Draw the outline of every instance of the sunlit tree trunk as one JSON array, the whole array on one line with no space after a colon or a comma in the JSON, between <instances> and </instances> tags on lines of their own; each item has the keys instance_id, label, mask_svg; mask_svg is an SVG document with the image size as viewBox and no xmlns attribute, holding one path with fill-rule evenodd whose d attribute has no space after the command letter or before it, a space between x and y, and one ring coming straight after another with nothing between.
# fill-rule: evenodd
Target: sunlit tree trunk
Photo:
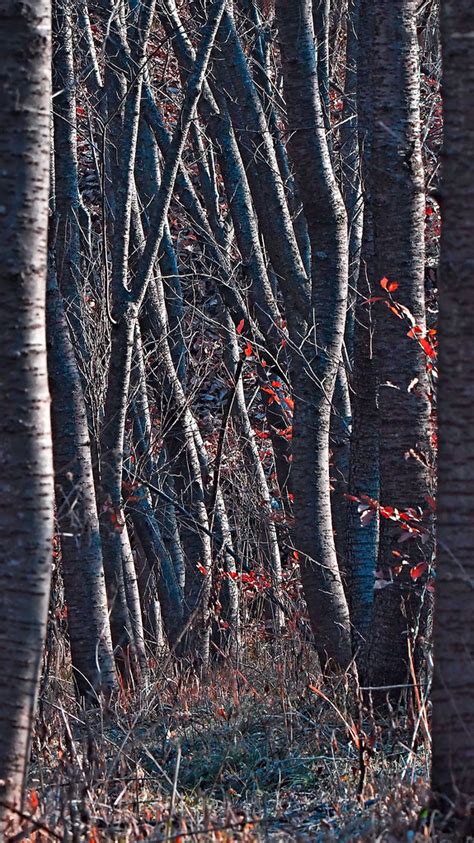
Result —
<instances>
[{"instance_id":1,"label":"sunlit tree trunk","mask_svg":"<svg viewBox=\"0 0 474 843\"><path fill-rule=\"evenodd\" d=\"M0 235L2 266L0 274L0 443L2 468L0 482L0 705L0 818L8 814L4 803L20 809L29 752L46 625L52 557L53 511L53 489L49 399L46 365L45 300L50 149L50 12L50 2L42 0L13 3L2 0L0 7Z\"/></svg>"}]
</instances>

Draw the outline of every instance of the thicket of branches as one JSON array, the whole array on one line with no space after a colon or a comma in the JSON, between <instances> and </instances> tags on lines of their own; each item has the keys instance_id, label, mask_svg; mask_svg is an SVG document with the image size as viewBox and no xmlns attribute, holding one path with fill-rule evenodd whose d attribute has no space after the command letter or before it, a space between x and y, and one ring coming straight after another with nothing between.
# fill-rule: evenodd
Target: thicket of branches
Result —
<instances>
[{"instance_id":1,"label":"thicket of branches","mask_svg":"<svg viewBox=\"0 0 474 843\"><path fill-rule=\"evenodd\" d=\"M428 745L436 512L438 302L442 134L440 17L438 0L275 0L186 0L52 0L52 104L46 316L55 500L52 588L42 698L48 697L55 668L70 676L79 705L92 710L149 690L153 677L171 672L176 683L203 681L222 668L237 677L260 650L306 674L308 653L317 652L319 679L310 692L329 702L319 685L344 676L357 715L341 716L359 758L359 796L363 795L376 718L403 711L413 728L411 752ZM435 785L462 812L474 778L451 745L439 753ZM455 607L448 599L439 612L440 666L456 650ZM438 728L449 710L441 667L434 683L439 702ZM443 23L447 46L458 22L448 2ZM12 793L23 785L20 763ZM447 245L446 278L454 270Z\"/></svg>"}]
</instances>

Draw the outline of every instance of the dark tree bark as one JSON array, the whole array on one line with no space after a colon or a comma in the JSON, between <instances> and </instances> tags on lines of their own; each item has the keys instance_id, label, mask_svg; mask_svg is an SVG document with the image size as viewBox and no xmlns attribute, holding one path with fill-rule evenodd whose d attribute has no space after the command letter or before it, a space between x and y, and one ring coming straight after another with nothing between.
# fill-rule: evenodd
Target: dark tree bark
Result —
<instances>
[{"instance_id":1,"label":"dark tree bark","mask_svg":"<svg viewBox=\"0 0 474 843\"><path fill-rule=\"evenodd\" d=\"M348 507L347 497L349 478L350 454L350 442L352 422L352 415L349 385L345 364L341 361L336 378L332 402L330 428L330 476L332 521L338 565L345 579L347 564L347 533Z\"/></svg>"},{"instance_id":2,"label":"dark tree bark","mask_svg":"<svg viewBox=\"0 0 474 843\"><path fill-rule=\"evenodd\" d=\"M0 730L0 818L4 837L3 819L9 814L6 804L21 810L24 780L28 762L47 617L52 555L54 493L46 359L45 306L49 172L50 166L50 110L51 94L50 3L45 0L17 3L2 1L0 5L0 119L2 127L0 142L0 239L2 259L0 278L0 394L1 400L0 439L2 455L0 490L0 708L2 715Z\"/></svg>"},{"instance_id":3,"label":"dark tree bark","mask_svg":"<svg viewBox=\"0 0 474 843\"><path fill-rule=\"evenodd\" d=\"M367 303L373 294L372 290L374 253L372 208L369 181L371 145L373 129L372 107L373 103L372 78L373 8L371 0L359 0L357 28L357 58L356 105L358 137L356 154L360 160L359 188L363 194L363 235L354 302L352 401L352 429L350 453L349 493L358 498L363 494L376 501L379 497L378 427L377 391L373 341L374 324L373 313L375 305ZM374 513L368 524L361 516L356 502L351 501L348 514L347 560L348 588L355 653L360 675L364 682L368 635L371 625L374 590L374 578L378 555L378 513ZM351 318L348 312L347 337Z\"/></svg>"},{"instance_id":4,"label":"dark tree bark","mask_svg":"<svg viewBox=\"0 0 474 843\"><path fill-rule=\"evenodd\" d=\"M57 519L60 535L65 598L68 612L68 626L75 683L80 697L96 701L99 694L116 688L116 681L106 595L99 525L91 461L89 434L82 386L64 312L62 297L51 268L48 289L48 370L52 401L52 423Z\"/></svg>"},{"instance_id":5,"label":"dark tree bark","mask_svg":"<svg viewBox=\"0 0 474 843\"><path fill-rule=\"evenodd\" d=\"M473 580L474 576L474 359L472 339L472 317L474 306L474 236L472 210L474 195L474 114L466 94L474 89L474 66L471 42L474 29L474 8L470 2L447 0L443 3L441 24L443 59L444 140L442 200L443 222L441 246L440 301L439 462L436 603L434 627L433 735L432 786L445 812L453 801L461 811L472 812L461 830L462 840L474 833L472 806L474 797L474 714L472 703L474 688Z\"/></svg>"},{"instance_id":6,"label":"dark tree bark","mask_svg":"<svg viewBox=\"0 0 474 843\"><path fill-rule=\"evenodd\" d=\"M416 33L416 1L396 0L389 4L378 0L374 3L375 25L373 60L374 120L371 172L375 247L374 282L381 294L379 281L384 277L399 284L392 297L409 310L422 335L425 330L424 272L424 236L425 202L420 140L418 49ZM411 508L425 511L430 492L431 440L429 390L426 355L417 339L407 336L411 326L409 319L399 318L380 301L376 312L375 345L378 385L378 407L381 503L402 513ZM397 565L401 530L396 521L381 517L378 566L380 583L375 595L373 630L369 656L371 684L375 686L396 686L409 681L407 640L414 645L421 607L422 580L414 584L409 574L409 566L404 566L400 576L392 576L391 569ZM401 549L411 563L430 562L432 543L414 538Z\"/></svg>"}]
</instances>

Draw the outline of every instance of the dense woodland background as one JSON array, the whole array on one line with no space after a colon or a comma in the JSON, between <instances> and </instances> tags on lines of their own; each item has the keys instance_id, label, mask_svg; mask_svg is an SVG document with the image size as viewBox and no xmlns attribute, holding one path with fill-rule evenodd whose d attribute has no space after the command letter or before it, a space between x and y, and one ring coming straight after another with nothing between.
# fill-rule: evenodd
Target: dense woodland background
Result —
<instances>
[{"instance_id":1,"label":"dense woodland background","mask_svg":"<svg viewBox=\"0 0 474 843\"><path fill-rule=\"evenodd\" d=\"M468 0L415 0L7 0L0 0L0 233L3 257L0 278L0 819L5 840L127 841L466 840L474 831L474 647L472 625L474 560L473 175L474 8Z\"/></svg>"}]
</instances>

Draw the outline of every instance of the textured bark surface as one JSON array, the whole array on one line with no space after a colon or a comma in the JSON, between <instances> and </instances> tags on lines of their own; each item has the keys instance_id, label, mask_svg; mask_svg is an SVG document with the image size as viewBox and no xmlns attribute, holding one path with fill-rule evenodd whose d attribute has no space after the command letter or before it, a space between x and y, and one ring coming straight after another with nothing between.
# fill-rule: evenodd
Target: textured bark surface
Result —
<instances>
[{"instance_id":1,"label":"textured bark surface","mask_svg":"<svg viewBox=\"0 0 474 843\"><path fill-rule=\"evenodd\" d=\"M49 398L46 365L45 300L50 144L50 3L43 0L22 3L4 0L0 4L0 224L2 264L0 275L0 395L2 410L0 421L0 456L2 468L0 483L0 776L1 815L5 813L4 802L20 807L29 750L46 625L51 567L53 520L53 490Z\"/></svg>"},{"instance_id":2,"label":"textured bark surface","mask_svg":"<svg viewBox=\"0 0 474 843\"><path fill-rule=\"evenodd\" d=\"M378 425L377 388L373 341L374 323L373 312L376 304L367 304L367 300L376 294L373 290L373 215L369 179L373 126L372 111L373 101L372 78L373 12L371 0L355 0L353 7L354 15L358 4L358 14L353 22L357 29L357 79L356 83L358 150L360 162L360 187L363 197L363 233L357 281L357 294L354 300L352 402L352 429L350 459L349 493L357 497L366 495L375 500L379 499ZM348 514L347 564L349 598L354 647L360 674L363 682L368 634L371 626L374 591L374 578L378 555L378 514L367 524L362 523L356 502L351 502ZM351 335L349 327L352 321L348 312L346 338Z\"/></svg>"},{"instance_id":3,"label":"textured bark surface","mask_svg":"<svg viewBox=\"0 0 474 843\"><path fill-rule=\"evenodd\" d=\"M81 252L86 253L85 245L90 233L90 219L81 199L78 180L77 133L76 99L75 90L76 84L74 68L70 1L66 0L54 0L52 20L53 34L54 151L54 199L55 211L54 234L57 278L64 300L68 319L82 355L87 356L82 314L83 296L83 279L81 273Z\"/></svg>"},{"instance_id":4,"label":"textured bark surface","mask_svg":"<svg viewBox=\"0 0 474 843\"><path fill-rule=\"evenodd\" d=\"M238 138L242 156L246 169L253 200L267 251L289 305L300 313L307 310L309 294L309 285L296 238L271 135L258 93L253 81L231 14L226 10L219 30L217 43L225 60L228 82L226 89L229 109L234 125L239 127Z\"/></svg>"},{"instance_id":5,"label":"textured bark surface","mask_svg":"<svg viewBox=\"0 0 474 843\"><path fill-rule=\"evenodd\" d=\"M313 8L313 21L317 59L318 84L326 132L330 131L330 79L329 44L330 14L330 0L313 0L312 4Z\"/></svg>"},{"instance_id":6,"label":"textured bark surface","mask_svg":"<svg viewBox=\"0 0 474 843\"><path fill-rule=\"evenodd\" d=\"M57 520L61 537L61 548L65 598L68 611L68 625L75 682L80 696L95 699L97 694L115 688L116 682L102 556L102 551L91 461L90 444L85 405L80 378L67 324L61 295L52 272L48 287L48 370L52 401L52 422Z\"/></svg>"},{"instance_id":7,"label":"textured bark surface","mask_svg":"<svg viewBox=\"0 0 474 843\"><path fill-rule=\"evenodd\" d=\"M424 277L424 229L425 209L424 182L420 142L418 47L415 15L417 4L414 0L396 0L389 4L378 0L374 4L375 24L373 66L374 120L371 172L375 247L374 294L382 293L379 282L384 277L399 284L392 297L410 310L417 325L423 330L425 326ZM378 382L380 498L382 504L403 511L412 508L426 509L426 498L431 492L430 475L427 466L431 459L429 387L426 369L426 356L417 340L407 337L411 322L399 318L380 301L375 322L375 351ZM412 583L408 573L375 592L373 634L370 649L371 685L382 686L402 684L408 680L407 634L413 635L420 609L420 585ZM395 521L381 518L378 570L385 580L390 580L394 560L393 551L399 551L400 528ZM410 562L430 561L431 544L411 539L403 549Z\"/></svg>"},{"instance_id":8,"label":"textured bark surface","mask_svg":"<svg viewBox=\"0 0 474 843\"><path fill-rule=\"evenodd\" d=\"M474 8L468 0L445 0L442 13L443 79L445 132L442 197L443 225L441 249L440 299L439 465L438 516L438 560L434 633L433 734L432 784L434 791L446 799L470 805L471 812L474 795L474 633L473 629L474 531L474 359L472 339L474 300L474 231L472 213L474 190L472 175L474 168L474 113L468 98L474 88L474 66L472 50L472 34L474 30ZM469 826L464 832L472 835L474 823L472 812Z\"/></svg>"},{"instance_id":9,"label":"textured bark surface","mask_svg":"<svg viewBox=\"0 0 474 843\"><path fill-rule=\"evenodd\" d=\"M332 523L329 475L329 437L331 404L342 347L346 311L348 270L347 219L343 201L334 176L327 141L319 89L311 4L308 0L279 0L276 5L282 60L285 98L287 103L289 128L292 133L289 146L307 222L312 254L311 304L306 314L306 322L315 326L294 358L295 409L293 442L294 452L293 468L296 522L296 540L301 559L301 575L313 630L321 661L331 660L335 666L346 668L351 660L351 644L348 609L337 561Z\"/></svg>"}]
</instances>

